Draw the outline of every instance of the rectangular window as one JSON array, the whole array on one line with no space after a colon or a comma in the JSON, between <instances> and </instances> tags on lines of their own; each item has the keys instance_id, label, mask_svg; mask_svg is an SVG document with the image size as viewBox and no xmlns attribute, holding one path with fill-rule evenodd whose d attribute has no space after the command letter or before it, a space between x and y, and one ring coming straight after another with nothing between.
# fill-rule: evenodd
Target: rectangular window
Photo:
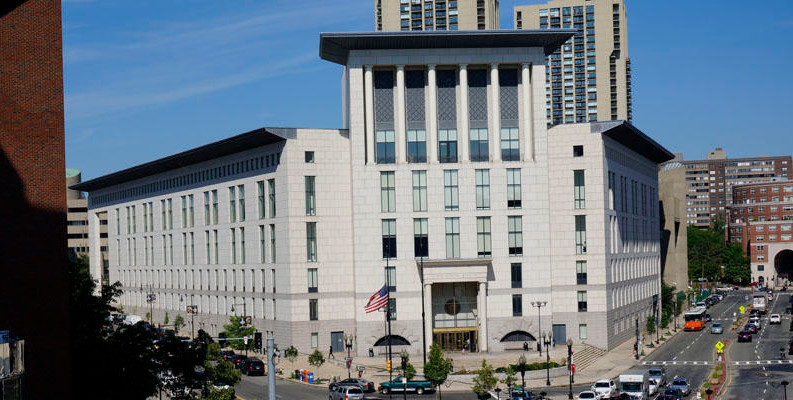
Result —
<instances>
[{"instance_id":1,"label":"rectangular window","mask_svg":"<svg viewBox=\"0 0 793 400\"><path fill-rule=\"evenodd\" d=\"M389 312L390 320L393 321L397 320L397 303L395 298L390 298L389 296L388 303L388 310Z\"/></svg>"},{"instance_id":2,"label":"rectangular window","mask_svg":"<svg viewBox=\"0 0 793 400\"><path fill-rule=\"evenodd\" d=\"M383 258L395 258L397 253L396 230L396 220L392 219L386 219L382 221L382 250Z\"/></svg>"},{"instance_id":3,"label":"rectangular window","mask_svg":"<svg viewBox=\"0 0 793 400\"><path fill-rule=\"evenodd\" d=\"M260 259L260 263L265 263L266 261L266 247L265 226L260 224L259 229L259 241Z\"/></svg>"},{"instance_id":4,"label":"rectangular window","mask_svg":"<svg viewBox=\"0 0 793 400\"><path fill-rule=\"evenodd\" d=\"M427 211L427 182L426 171L412 171L413 195L413 210L418 212Z\"/></svg>"},{"instance_id":5,"label":"rectangular window","mask_svg":"<svg viewBox=\"0 0 793 400\"><path fill-rule=\"evenodd\" d=\"M407 146L407 161L410 163L422 163L426 162L426 130L408 130L407 135L408 141Z\"/></svg>"},{"instance_id":6,"label":"rectangular window","mask_svg":"<svg viewBox=\"0 0 793 400\"><path fill-rule=\"evenodd\" d=\"M318 292L318 268L309 268L307 271L308 289L308 293L314 293Z\"/></svg>"},{"instance_id":7,"label":"rectangular window","mask_svg":"<svg viewBox=\"0 0 793 400\"><path fill-rule=\"evenodd\" d=\"M513 317L518 317L522 316L522 295L518 294L514 295L512 295L512 313Z\"/></svg>"},{"instance_id":8,"label":"rectangular window","mask_svg":"<svg viewBox=\"0 0 793 400\"><path fill-rule=\"evenodd\" d=\"M523 256L522 237L522 216L508 216L508 234L509 256Z\"/></svg>"},{"instance_id":9,"label":"rectangular window","mask_svg":"<svg viewBox=\"0 0 793 400\"><path fill-rule=\"evenodd\" d=\"M143 208L144 226L144 232L148 232L149 230L148 226L147 211L147 203L144 202L143 204Z\"/></svg>"},{"instance_id":10,"label":"rectangular window","mask_svg":"<svg viewBox=\"0 0 793 400\"><path fill-rule=\"evenodd\" d=\"M210 225L210 192L205 190L204 195L204 217L205 225Z\"/></svg>"},{"instance_id":11,"label":"rectangular window","mask_svg":"<svg viewBox=\"0 0 793 400\"><path fill-rule=\"evenodd\" d=\"M587 251L586 246L586 216L581 215L577 215L575 218L575 232L576 250L576 254L586 254Z\"/></svg>"},{"instance_id":12,"label":"rectangular window","mask_svg":"<svg viewBox=\"0 0 793 400\"><path fill-rule=\"evenodd\" d=\"M396 286L397 281L396 274L396 267L392 266L389 266L385 268L386 277L388 289L389 292L395 292L396 290L397 284Z\"/></svg>"},{"instance_id":13,"label":"rectangular window","mask_svg":"<svg viewBox=\"0 0 793 400\"><path fill-rule=\"evenodd\" d=\"M587 312L587 292L585 291L578 291L577 293L578 305L578 311L581 312Z\"/></svg>"},{"instance_id":14,"label":"rectangular window","mask_svg":"<svg viewBox=\"0 0 793 400\"><path fill-rule=\"evenodd\" d=\"M457 134L456 129L445 129L438 131L439 137L439 162L444 163L455 163L458 161L457 150Z\"/></svg>"},{"instance_id":15,"label":"rectangular window","mask_svg":"<svg viewBox=\"0 0 793 400\"><path fill-rule=\"evenodd\" d=\"M318 299L309 299L309 320L315 321L318 320Z\"/></svg>"},{"instance_id":16,"label":"rectangular window","mask_svg":"<svg viewBox=\"0 0 793 400\"><path fill-rule=\"evenodd\" d=\"M475 172L476 196L476 206L478 210L490 209L490 189L489 170L485 169L477 169Z\"/></svg>"},{"instance_id":17,"label":"rectangular window","mask_svg":"<svg viewBox=\"0 0 793 400\"><path fill-rule=\"evenodd\" d=\"M275 226L274 224L270 224L270 256L271 254L270 261L273 263L277 262L276 261L276 233Z\"/></svg>"},{"instance_id":18,"label":"rectangular window","mask_svg":"<svg viewBox=\"0 0 793 400\"><path fill-rule=\"evenodd\" d=\"M315 159L315 155L314 151L305 151L304 156L305 163L314 163Z\"/></svg>"},{"instance_id":19,"label":"rectangular window","mask_svg":"<svg viewBox=\"0 0 793 400\"><path fill-rule=\"evenodd\" d=\"M195 265L195 247L194 232L190 232L190 260L191 264Z\"/></svg>"},{"instance_id":20,"label":"rectangular window","mask_svg":"<svg viewBox=\"0 0 793 400\"><path fill-rule=\"evenodd\" d=\"M375 132L376 138L376 163L381 164L390 164L395 162L395 136L393 130L379 130Z\"/></svg>"},{"instance_id":21,"label":"rectangular window","mask_svg":"<svg viewBox=\"0 0 793 400\"><path fill-rule=\"evenodd\" d=\"M578 285L587 285L587 261L576 261L576 280Z\"/></svg>"},{"instance_id":22,"label":"rectangular window","mask_svg":"<svg viewBox=\"0 0 793 400\"><path fill-rule=\"evenodd\" d=\"M449 211L458 210L459 206L458 177L458 170L444 170L444 188L445 210Z\"/></svg>"},{"instance_id":23,"label":"rectangular window","mask_svg":"<svg viewBox=\"0 0 793 400\"><path fill-rule=\"evenodd\" d=\"M521 208L522 203L521 198L521 170L518 168L507 169L507 196L508 208Z\"/></svg>"},{"instance_id":24,"label":"rectangular window","mask_svg":"<svg viewBox=\"0 0 793 400\"><path fill-rule=\"evenodd\" d=\"M315 176L305 176L305 209L306 215L311 216L316 215L316 203L315 180Z\"/></svg>"},{"instance_id":25,"label":"rectangular window","mask_svg":"<svg viewBox=\"0 0 793 400\"><path fill-rule=\"evenodd\" d=\"M231 223L236 222L236 191L234 186L228 188L229 196L229 220Z\"/></svg>"},{"instance_id":26,"label":"rectangular window","mask_svg":"<svg viewBox=\"0 0 793 400\"><path fill-rule=\"evenodd\" d=\"M213 213L212 220L214 225L217 225L219 220L218 194L217 190L212 190L211 195L212 193L212 215Z\"/></svg>"},{"instance_id":27,"label":"rectangular window","mask_svg":"<svg viewBox=\"0 0 793 400\"><path fill-rule=\"evenodd\" d=\"M381 212L395 212L395 171L383 171L380 176L381 188Z\"/></svg>"},{"instance_id":28,"label":"rectangular window","mask_svg":"<svg viewBox=\"0 0 793 400\"><path fill-rule=\"evenodd\" d=\"M460 258L460 247L459 224L459 218L454 217L452 218L445 218L446 232L446 258Z\"/></svg>"},{"instance_id":29,"label":"rectangular window","mask_svg":"<svg viewBox=\"0 0 793 400\"><path fill-rule=\"evenodd\" d=\"M161 215L162 231L167 230L167 213L166 200L162 198L161 203ZM127 207L127 216L128 232L126 233L129 233L129 210Z\"/></svg>"},{"instance_id":30,"label":"rectangular window","mask_svg":"<svg viewBox=\"0 0 793 400\"><path fill-rule=\"evenodd\" d=\"M186 196L181 196L181 222L182 228L186 228L187 226L187 200Z\"/></svg>"},{"instance_id":31,"label":"rectangular window","mask_svg":"<svg viewBox=\"0 0 793 400\"><path fill-rule=\"evenodd\" d=\"M131 224L133 234L136 233L136 213L137 215L136 209L137 211L136 206L132 205L130 208L132 212L132 226Z\"/></svg>"},{"instance_id":32,"label":"rectangular window","mask_svg":"<svg viewBox=\"0 0 793 400\"><path fill-rule=\"evenodd\" d=\"M520 161L519 136L519 128L501 128L501 143L502 161Z\"/></svg>"},{"instance_id":33,"label":"rectangular window","mask_svg":"<svg viewBox=\"0 0 793 400\"><path fill-rule=\"evenodd\" d=\"M205 231L205 249L206 253L205 256L206 264L211 264L211 260L210 239L210 235L209 231Z\"/></svg>"},{"instance_id":34,"label":"rectangular window","mask_svg":"<svg viewBox=\"0 0 793 400\"><path fill-rule=\"evenodd\" d=\"M237 261L236 240L236 230L233 228L230 229L231 237L231 263L236 265Z\"/></svg>"},{"instance_id":35,"label":"rectangular window","mask_svg":"<svg viewBox=\"0 0 793 400\"><path fill-rule=\"evenodd\" d=\"M587 324L579 324L579 338L580 340L584 340L588 338L587 335Z\"/></svg>"},{"instance_id":36,"label":"rectangular window","mask_svg":"<svg viewBox=\"0 0 793 400\"><path fill-rule=\"evenodd\" d=\"M275 218L276 214L276 194L275 179L268 179L269 201L269 218Z\"/></svg>"},{"instance_id":37,"label":"rectangular window","mask_svg":"<svg viewBox=\"0 0 793 400\"><path fill-rule=\"evenodd\" d=\"M584 170L574 170L574 209L581 209L585 208L585 175Z\"/></svg>"},{"instance_id":38,"label":"rectangular window","mask_svg":"<svg viewBox=\"0 0 793 400\"><path fill-rule=\"evenodd\" d=\"M214 263L215 265L219 264L219 241L218 232L217 230L213 230L213 241L214 249L213 247L214 255Z\"/></svg>"},{"instance_id":39,"label":"rectangular window","mask_svg":"<svg viewBox=\"0 0 793 400\"><path fill-rule=\"evenodd\" d=\"M418 258L421 257L428 257L428 220L425 218L418 218L414 220L414 256Z\"/></svg>"},{"instance_id":40,"label":"rectangular window","mask_svg":"<svg viewBox=\"0 0 793 400\"><path fill-rule=\"evenodd\" d=\"M490 217L477 217L477 253L478 257L491 257L491 224Z\"/></svg>"},{"instance_id":41,"label":"rectangular window","mask_svg":"<svg viewBox=\"0 0 793 400\"><path fill-rule=\"evenodd\" d=\"M573 148L573 156L576 157L583 157L584 153L584 150L583 145L574 145Z\"/></svg>"},{"instance_id":42,"label":"rectangular window","mask_svg":"<svg viewBox=\"0 0 793 400\"><path fill-rule=\"evenodd\" d=\"M265 192L264 181L257 181L258 201L258 213L259 219L265 219Z\"/></svg>"},{"instance_id":43,"label":"rectangular window","mask_svg":"<svg viewBox=\"0 0 793 400\"><path fill-rule=\"evenodd\" d=\"M511 263L511 288L522 288L522 263Z\"/></svg>"},{"instance_id":44,"label":"rectangular window","mask_svg":"<svg viewBox=\"0 0 793 400\"><path fill-rule=\"evenodd\" d=\"M239 228L240 246L240 261L243 265L244 264L246 263L246 259L245 240L245 230L244 226Z\"/></svg>"},{"instance_id":45,"label":"rectangular window","mask_svg":"<svg viewBox=\"0 0 793 400\"><path fill-rule=\"evenodd\" d=\"M193 196L192 194L188 196L189 208L189 227L194 227L195 222L194 209L194 194Z\"/></svg>"},{"instance_id":46,"label":"rectangular window","mask_svg":"<svg viewBox=\"0 0 793 400\"><path fill-rule=\"evenodd\" d=\"M311 347L316 349L317 348L319 347L318 342L318 333L316 332L312 332L311 335Z\"/></svg>"},{"instance_id":47,"label":"rectangular window","mask_svg":"<svg viewBox=\"0 0 793 400\"><path fill-rule=\"evenodd\" d=\"M172 203L172 199L168 199L167 201L168 207L168 229L173 229L173 216Z\"/></svg>"},{"instance_id":48,"label":"rectangular window","mask_svg":"<svg viewBox=\"0 0 793 400\"><path fill-rule=\"evenodd\" d=\"M609 171L608 174L609 181L608 182L609 197L608 198L609 203L608 206L610 210L615 210L615 201L616 179L616 173Z\"/></svg>"},{"instance_id":49,"label":"rectangular window","mask_svg":"<svg viewBox=\"0 0 793 400\"><path fill-rule=\"evenodd\" d=\"M237 189L238 195L239 221L241 222L245 221L246 217L245 204L245 194L244 185L238 185Z\"/></svg>"},{"instance_id":50,"label":"rectangular window","mask_svg":"<svg viewBox=\"0 0 793 400\"><path fill-rule=\"evenodd\" d=\"M485 162L489 161L488 132L486 128L480 128L476 129L470 129L470 161L475 162Z\"/></svg>"},{"instance_id":51,"label":"rectangular window","mask_svg":"<svg viewBox=\"0 0 793 400\"><path fill-rule=\"evenodd\" d=\"M115 211L116 219L116 235L119 235L120 237L120 209L117 208Z\"/></svg>"},{"instance_id":52,"label":"rectangular window","mask_svg":"<svg viewBox=\"0 0 793 400\"><path fill-rule=\"evenodd\" d=\"M308 262L317 262L317 243L316 222L306 222L306 235L307 239L306 243L307 257Z\"/></svg>"}]
</instances>

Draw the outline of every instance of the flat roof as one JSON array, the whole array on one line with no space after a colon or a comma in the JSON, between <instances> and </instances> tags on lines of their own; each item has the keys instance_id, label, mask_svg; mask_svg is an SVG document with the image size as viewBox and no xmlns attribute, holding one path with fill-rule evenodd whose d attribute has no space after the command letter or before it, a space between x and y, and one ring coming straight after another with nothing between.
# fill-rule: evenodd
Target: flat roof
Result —
<instances>
[{"instance_id":1,"label":"flat roof","mask_svg":"<svg viewBox=\"0 0 793 400\"><path fill-rule=\"evenodd\" d=\"M615 120L617 121L596 122L592 124L594 130L622 144L648 159L658 164L674 159L675 155L630 123L623 120Z\"/></svg>"},{"instance_id":2,"label":"flat roof","mask_svg":"<svg viewBox=\"0 0 793 400\"><path fill-rule=\"evenodd\" d=\"M169 156L132 167L113 173L70 186L70 189L89 192L165 172L198 163L218 158L250 149L283 141L295 135L295 128L260 128Z\"/></svg>"},{"instance_id":3,"label":"flat roof","mask_svg":"<svg viewBox=\"0 0 793 400\"><path fill-rule=\"evenodd\" d=\"M545 30L488 30L466 31L426 31L374 32L320 33L320 41L319 54L322 59L343 65L347 63L349 52L353 50L381 50L447 48L504 48L527 47L543 47L546 56L550 54L558 48L578 31L571 29L547 29Z\"/></svg>"}]
</instances>

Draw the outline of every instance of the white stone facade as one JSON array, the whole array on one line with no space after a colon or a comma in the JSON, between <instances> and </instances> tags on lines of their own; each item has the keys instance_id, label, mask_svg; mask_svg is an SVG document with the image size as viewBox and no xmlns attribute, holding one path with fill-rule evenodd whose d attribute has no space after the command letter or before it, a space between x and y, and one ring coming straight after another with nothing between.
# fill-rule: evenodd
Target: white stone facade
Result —
<instances>
[{"instance_id":1,"label":"white stone facade","mask_svg":"<svg viewBox=\"0 0 793 400\"><path fill-rule=\"evenodd\" d=\"M92 215L107 211L111 281L120 280L126 290L120 301L128 313L147 313L146 292L156 293L155 322L168 310L171 320L191 303L200 306L195 325L215 335L231 315L251 315L258 330L275 332L277 343L294 344L301 351L338 345L343 334L356 335L354 352L363 356L384 337L384 313L364 313L368 299L385 284L386 266L394 268L391 297L397 303L391 332L410 342L409 351L418 352L435 337L452 347L463 345L478 351L503 351L517 344L502 339L517 332L535 338L543 331L554 331L558 344L567 339L609 349L633 336L632 320L648 316L660 287L656 163L624 140L607 137L604 132L620 125L575 124L546 129L544 48L540 47L514 48L448 48L380 50L350 50L343 73L345 122L344 130L274 129L262 134L281 136L272 143L92 190ZM373 73L385 70L394 72L393 100L394 162L378 164ZM440 162L436 72L453 69L455 80L457 162ZM487 161L473 161L469 134L468 73L484 69L487 77ZM426 162L409 162L405 74L423 70ZM499 69L516 69L518 159L503 161ZM639 208L622 211L610 203L609 172L617 176L616 205L621 206L620 177L636 183L637 191L626 194ZM183 181L151 193L127 192L122 198L108 194L186 174L202 179ZM231 220L230 186L239 194L239 185L244 185L246 218ZM427 256L417 258L415 220L426 220ZM426 174L423 196L427 208L415 209L414 171ZM218 223L210 209L209 224L205 224L204 192L218 191ZM585 204L575 203L573 170L584 170ZM316 213L307 216L306 176L315 176ZM242 171L204 180L206 170L242 162ZM585 254L577 254L576 216L586 216ZM194 221L183 228L181 197L193 195ZM395 257L385 258L384 220L394 228ZM382 173L393 173L393 205L385 208L382 178ZM173 228L163 229L161 199L173 203ZM307 223L316 223L316 261L310 255ZM143 204L153 204L153 230L143 228ZM259 218L258 182L265 182L265 216ZM127 232L126 208L136 208L135 231ZM269 181L274 179L276 216L271 217ZM275 228L277 259L272 260L271 225ZM586 261L586 279L576 275L581 261ZM476 178L487 175L487 203L483 205L485 186ZM245 232L245 262L242 258L240 228ZM583 157L573 157L574 146L583 146ZM531 305L534 301L548 302L539 312ZM453 170L457 187L445 183ZM316 286L311 285L310 270L316 268ZM458 332L474 333L452 342ZM426 313L426 326L422 329L422 304ZM214 231L218 232L216 264ZM450 208L453 191L459 200ZM669 154L659 146L650 150ZM315 300L317 314L309 313ZM582 306L579 292L586 292Z\"/></svg>"}]
</instances>

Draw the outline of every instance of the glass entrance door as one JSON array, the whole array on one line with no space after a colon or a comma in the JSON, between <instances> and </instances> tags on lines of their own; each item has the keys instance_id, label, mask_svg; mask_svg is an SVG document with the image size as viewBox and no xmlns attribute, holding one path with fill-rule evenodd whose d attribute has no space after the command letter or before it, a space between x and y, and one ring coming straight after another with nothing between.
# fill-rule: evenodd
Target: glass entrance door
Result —
<instances>
[{"instance_id":1,"label":"glass entrance door","mask_svg":"<svg viewBox=\"0 0 793 400\"><path fill-rule=\"evenodd\" d=\"M453 330L449 331L441 330L435 330L433 337L434 343L439 345L444 351L458 352L467 351L477 351L478 347L478 336L476 330L465 329L463 330Z\"/></svg>"}]
</instances>

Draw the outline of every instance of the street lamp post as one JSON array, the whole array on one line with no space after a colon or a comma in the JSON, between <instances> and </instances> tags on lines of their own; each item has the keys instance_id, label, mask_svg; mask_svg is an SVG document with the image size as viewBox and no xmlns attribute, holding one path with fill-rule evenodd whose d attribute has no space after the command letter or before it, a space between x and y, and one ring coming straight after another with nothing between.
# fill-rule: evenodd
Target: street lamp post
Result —
<instances>
[{"instance_id":1,"label":"street lamp post","mask_svg":"<svg viewBox=\"0 0 793 400\"><path fill-rule=\"evenodd\" d=\"M520 371L521 375L522 383L521 389L522 391L521 395L524 396L526 391L525 384L525 375L526 359L524 355L521 355L518 360L518 364L520 367Z\"/></svg>"},{"instance_id":2,"label":"street lamp post","mask_svg":"<svg viewBox=\"0 0 793 400\"><path fill-rule=\"evenodd\" d=\"M498 387L497 386L494 390L496 394L496 398L499 399L500 399L500 392L503 390Z\"/></svg>"},{"instance_id":3,"label":"street lamp post","mask_svg":"<svg viewBox=\"0 0 793 400\"><path fill-rule=\"evenodd\" d=\"M406 374L408 358L408 354L406 350L404 350L400 353L402 370L403 393L403 397L405 400L407 399L406 395L407 389L407 379Z\"/></svg>"},{"instance_id":4,"label":"street lamp post","mask_svg":"<svg viewBox=\"0 0 793 400\"><path fill-rule=\"evenodd\" d=\"M573 399L572 386L573 382L573 378L572 349L572 345L573 343L571 338L568 338L567 342L568 352L568 358L567 360L569 372L569 388L568 399Z\"/></svg>"},{"instance_id":5,"label":"street lamp post","mask_svg":"<svg viewBox=\"0 0 793 400\"><path fill-rule=\"evenodd\" d=\"M347 365L348 373L348 378L351 378L351 363L352 359L351 355L351 351L354 342L355 336L351 335L346 335L345 333L344 338L344 340L345 346L347 350L348 355L346 360L345 361Z\"/></svg>"},{"instance_id":6,"label":"street lamp post","mask_svg":"<svg viewBox=\"0 0 793 400\"><path fill-rule=\"evenodd\" d=\"M425 255L424 244L423 240L420 240L420 249L421 253L420 264L421 291L422 311L421 315L422 319L422 334L423 356L423 366L425 366L427 361L427 349L426 326L425 308L424 277L424 259Z\"/></svg>"},{"instance_id":7,"label":"street lamp post","mask_svg":"<svg viewBox=\"0 0 793 400\"><path fill-rule=\"evenodd\" d=\"M537 307L538 311L538 315L537 346L538 351L540 356L542 355L542 345L540 339L540 332L542 332L541 325L541 313L540 311L542 307L546 306L547 301L532 301L531 304L533 307Z\"/></svg>"},{"instance_id":8,"label":"street lamp post","mask_svg":"<svg viewBox=\"0 0 793 400\"><path fill-rule=\"evenodd\" d=\"M546 385L549 386L551 385L549 375L549 366L550 360L549 349L552 342L552 333L548 331L547 336L544 332L542 336L544 344L546 348L546 355L547 359L546 364Z\"/></svg>"},{"instance_id":9,"label":"street lamp post","mask_svg":"<svg viewBox=\"0 0 793 400\"><path fill-rule=\"evenodd\" d=\"M787 400L787 395L786 388L789 383L788 381L784 380L781 383L782 387L783 385L784 400Z\"/></svg>"}]
</instances>

